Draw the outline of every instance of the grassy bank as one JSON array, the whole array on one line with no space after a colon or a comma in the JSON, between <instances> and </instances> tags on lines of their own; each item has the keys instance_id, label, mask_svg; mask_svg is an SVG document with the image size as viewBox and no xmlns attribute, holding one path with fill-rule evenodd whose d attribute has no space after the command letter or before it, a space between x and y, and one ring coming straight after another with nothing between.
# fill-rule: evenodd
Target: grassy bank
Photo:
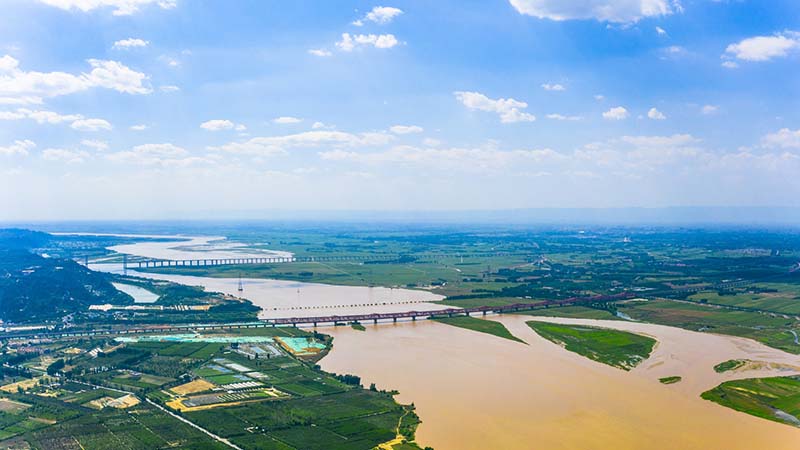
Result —
<instances>
[{"instance_id":1,"label":"grassy bank","mask_svg":"<svg viewBox=\"0 0 800 450\"><path fill-rule=\"evenodd\" d=\"M739 411L770 420L793 425L800 426L800 377L776 377L772 378L735 380L726 382L702 394L702 398Z\"/></svg>"},{"instance_id":2,"label":"grassy bank","mask_svg":"<svg viewBox=\"0 0 800 450\"><path fill-rule=\"evenodd\" d=\"M489 334L514 341L519 342L524 342L510 333L506 327L501 323L489 320L481 319L465 316L459 316L450 318L438 318L433 320L438 322L483 333Z\"/></svg>"},{"instance_id":3,"label":"grassy bank","mask_svg":"<svg viewBox=\"0 0 800 450\"><path fill-rule=\"evenodd\" d=\"M531 321L527 324L542 337L564 347L568 350L577 353L593 360L625 370L630 370L648 357L657 342L651 338L627 332L583 326L567 325Z\"/></svg>"},{"instance_id":4,"label":"grassy bank","mask_svg":"<svg viewBox=\"0 0 800 450\"><path fill-rule=\"evenodd\" d=\"M672 326L695 331L702 331L750 338L772 347L796 354L800 353L800 348L790 331L800 334L800 323L792 317L744 311L739 311L704 305L664 300L654 300L646 302L619 304L619 310L637 320Z\"/></svg>"}]
</instances>

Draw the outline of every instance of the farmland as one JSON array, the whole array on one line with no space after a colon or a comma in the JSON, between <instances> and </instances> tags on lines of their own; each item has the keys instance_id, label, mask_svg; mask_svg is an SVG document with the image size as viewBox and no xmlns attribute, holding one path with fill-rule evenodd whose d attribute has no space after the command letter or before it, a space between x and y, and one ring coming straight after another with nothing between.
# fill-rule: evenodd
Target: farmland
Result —
<instances>
[{"instance_id":1,"label":"farmland","mask_svg":"<svg viewBox=\"0 0 800 450\"><path fill-rule=\"evenodd\" d=\"M205 336L187 336L183 343L180 336L147 336L122 342L104 338L72 341L71 345L47 344L48 362L61 356L66 362L55 376L10 378L5 384L9 387L0 400L0 448L4 439L22 440L33 448L106 448L115 447L135 449L184 448L228 448L207 435L173 418L148 403L153 402L178 413L207 430L227 438L243 448L316 449L341 449L370 448L396 438L399 423L406 447L414 449L413 434L418 421L412 407L395 403L393 393L361 388L358 376L327 374L313 364L319 353L298 352L276 340L281 337L297 346L330 346L330 339L323 335L290 328L241 330L229 333L212 332ZM40 357L33 353L26 365L36 366Z\"/></svg>"},{"instance_id":2,"label":"farmland","mask_svg":"<svg viewBox=\"0 0 800 450\"><path fill-rule=\"evenodd\" d=\"M775 377L773 378L734 380L725 382L713 389L702 394L702 398L745 413L771 420L796 426L800 426L800 377Z\"/></svg>"},{"instance_id":3,"label":"farmland","mask_svg":"<svg viewBox=\"0 0 800 450\"><path fill-rule=\"evenodd\" d=\"M433 319L437 322L492 335L517 342L524 342L511 334L503 324L498 322L466 316L460 316L458 317L446 317Z\"/></svg>"},{"instance_id":4,"label":"farmland","mask_svg":"<svg viewBox=\"0 0 800 450\"><path fill-rule=\"evenodd\" d=\"M527 324L542 337L561 346L568 350L602 363L625 370L630 370L648 357L655 345L656 341L648 337L622 331L583 326L555 324L531 321Z\"/></svg>"}]
</instances>

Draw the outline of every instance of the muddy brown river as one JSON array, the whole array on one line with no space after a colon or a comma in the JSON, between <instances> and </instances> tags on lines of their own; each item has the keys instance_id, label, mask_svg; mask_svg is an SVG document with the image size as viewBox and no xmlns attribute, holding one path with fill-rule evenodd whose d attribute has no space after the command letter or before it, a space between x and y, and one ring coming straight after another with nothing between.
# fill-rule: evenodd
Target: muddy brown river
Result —
<instances>
[{"instance_id":1,"label":"muddy brown river","mask_svg":"<svg viewBox=\"0 0 800 450\"><path fill-rule=\"evenodd\" d=\"M524 323L530 316L504 316L491 319L503 322L513 334L525 341L528 345L429 321L391 325L368 326L366 333L344 327L321 329L335 337L334 350L320 362L325 371L360 374L365 385L375 382L379 388L400 390L399 402L414 403L423 422L417 432L417 442L439 450L474 449L800 449L800 429L750 416L701 399L698 394L728 379L797 373L785 370L768 369L730 374L716 374L712 366L735 357L800 366L800 358L745 339L692 332L658 325L625 322L541 318L541 320L598 325L644 333L660 340L651 357L630 373L586 359L539 337ZM661 385L657 378L680 374L684 381L673 385Z\"/></svg>"}]
</instances>

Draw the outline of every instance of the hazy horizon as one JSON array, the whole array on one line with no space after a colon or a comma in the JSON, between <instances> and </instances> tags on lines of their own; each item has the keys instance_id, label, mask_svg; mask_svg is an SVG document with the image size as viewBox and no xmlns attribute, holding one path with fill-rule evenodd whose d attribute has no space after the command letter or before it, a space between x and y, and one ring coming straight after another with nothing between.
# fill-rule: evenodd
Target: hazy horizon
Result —
<instances>
[{"instance_id":1,"label":"hazy horizon","mask_svg":"<svg viewBox=\"0 0 800 450\"><path fill-rule=\"evenodd\" d=\"M627 207L623 208L543 208L480 210L440 210L436 211L408 210L276 210L254 211L220 211L161 217L131 218L94 217L50 220L46 219L0 220L0 226L7 227L43 226L47 231L81 231L85 225L90 230L129 225L232 224L318 223L347 224L389 224L452 225L456 224L473 225L543 226L556 225L659 226L703 225L762 226L783 226L800 224L800 207L673 207L655 208ZM67 230L58 229L58 225L69 225Z\"/></svg>"}]
</instances>

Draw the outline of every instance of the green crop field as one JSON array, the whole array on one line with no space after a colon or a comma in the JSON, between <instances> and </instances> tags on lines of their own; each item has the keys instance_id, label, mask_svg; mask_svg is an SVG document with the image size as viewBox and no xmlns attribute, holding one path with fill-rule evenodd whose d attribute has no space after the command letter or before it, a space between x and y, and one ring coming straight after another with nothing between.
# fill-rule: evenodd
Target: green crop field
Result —
<instances>
[{"instance_id":1,"label":"green crop field","mask_svg":"<svg viewBox=\"0 0 800 450\"><path fill-rule=\"evenodd\" d=\"M800 345L796 343L791 331L800 334L800 322L793 318L746 311L738 311L684 302L661 300L653 300L648 302L618 304L619 310L637 320L678 327L695 331L703 331L751 338L770 346L795 354L800 353Z\"/></svg>"},{"instance_id":2,"label":"green crop field","mask_svg":"<svg viewBox=\"0 0 800 450\"><path fill-rule=\"evenodd\" d=\"M292 448L312 450L331 450L370 449L395 437L395 428L401 416L408 413L407 408L396 404L388 394L363 390L352 390L340 393L274 402L253 403L226 408L186 413L186 417L213 432L230 439L236 444L246 449L261 449L261 442L265 442L268 448L282 448L280 442ZM258 428L245 431L256 423Z\"/></svg>"},{"instance_id":3,"label":"green crop field","mask_svg":"<svg viewBox=\"0 0 800 450\"><path fill-rule=\"evenodd\" d=\"M488 334L518 342L524 343L525 342L511 334L505 326L501 323L489 320L466 316L457 316L448 318L439 318L433 319L437 322Z\"/></svg>"},{"instance_id":4,"label":"green crop field","mask_svg":"<svg viewBox=\"0 0 800 450\"><path fill-rule=\"evenodd\" d=\"M568 350L577 353L593 360L625 370L630 370L648 357L655 345L656 341L648 337L621 331L584 326L555 324L542 322L531 321L527 324L542 337L562 346Z\"/></svg>"},{"instance_id":5,"label":"green crop field","mask_svg":"<svg viewBox=\"0 0 800 450\"><path fill-rule=\"evenodd\" d=\"M714 366L714 370L719 373L722 373L728 371L735 370L745 365L748 362L745 360L729 360L718 364Z\"/></svg>"},{"instance_id":6,"label":"green crop field","mask_svg":"<svg viewBox=\"0 0 800 450\"><path fill-rule=\"evenodd\" d=\"M667 377L659 378L659 382L663 384L674 384L679 382L683 380L681 376L671 376Z\"/></svg>"},{"instance_id":7,"label":"green crop field","mask_svg":"<svg viewBox=\"0 0 800 450\"><path fill-rule=\"evenodd\" d=\"M712 389L703 393L702 398L736 410L767 419L800 427L800 377L775 377L773 378L750 379L727 381Z\"/></svg>"}]
</instances>

